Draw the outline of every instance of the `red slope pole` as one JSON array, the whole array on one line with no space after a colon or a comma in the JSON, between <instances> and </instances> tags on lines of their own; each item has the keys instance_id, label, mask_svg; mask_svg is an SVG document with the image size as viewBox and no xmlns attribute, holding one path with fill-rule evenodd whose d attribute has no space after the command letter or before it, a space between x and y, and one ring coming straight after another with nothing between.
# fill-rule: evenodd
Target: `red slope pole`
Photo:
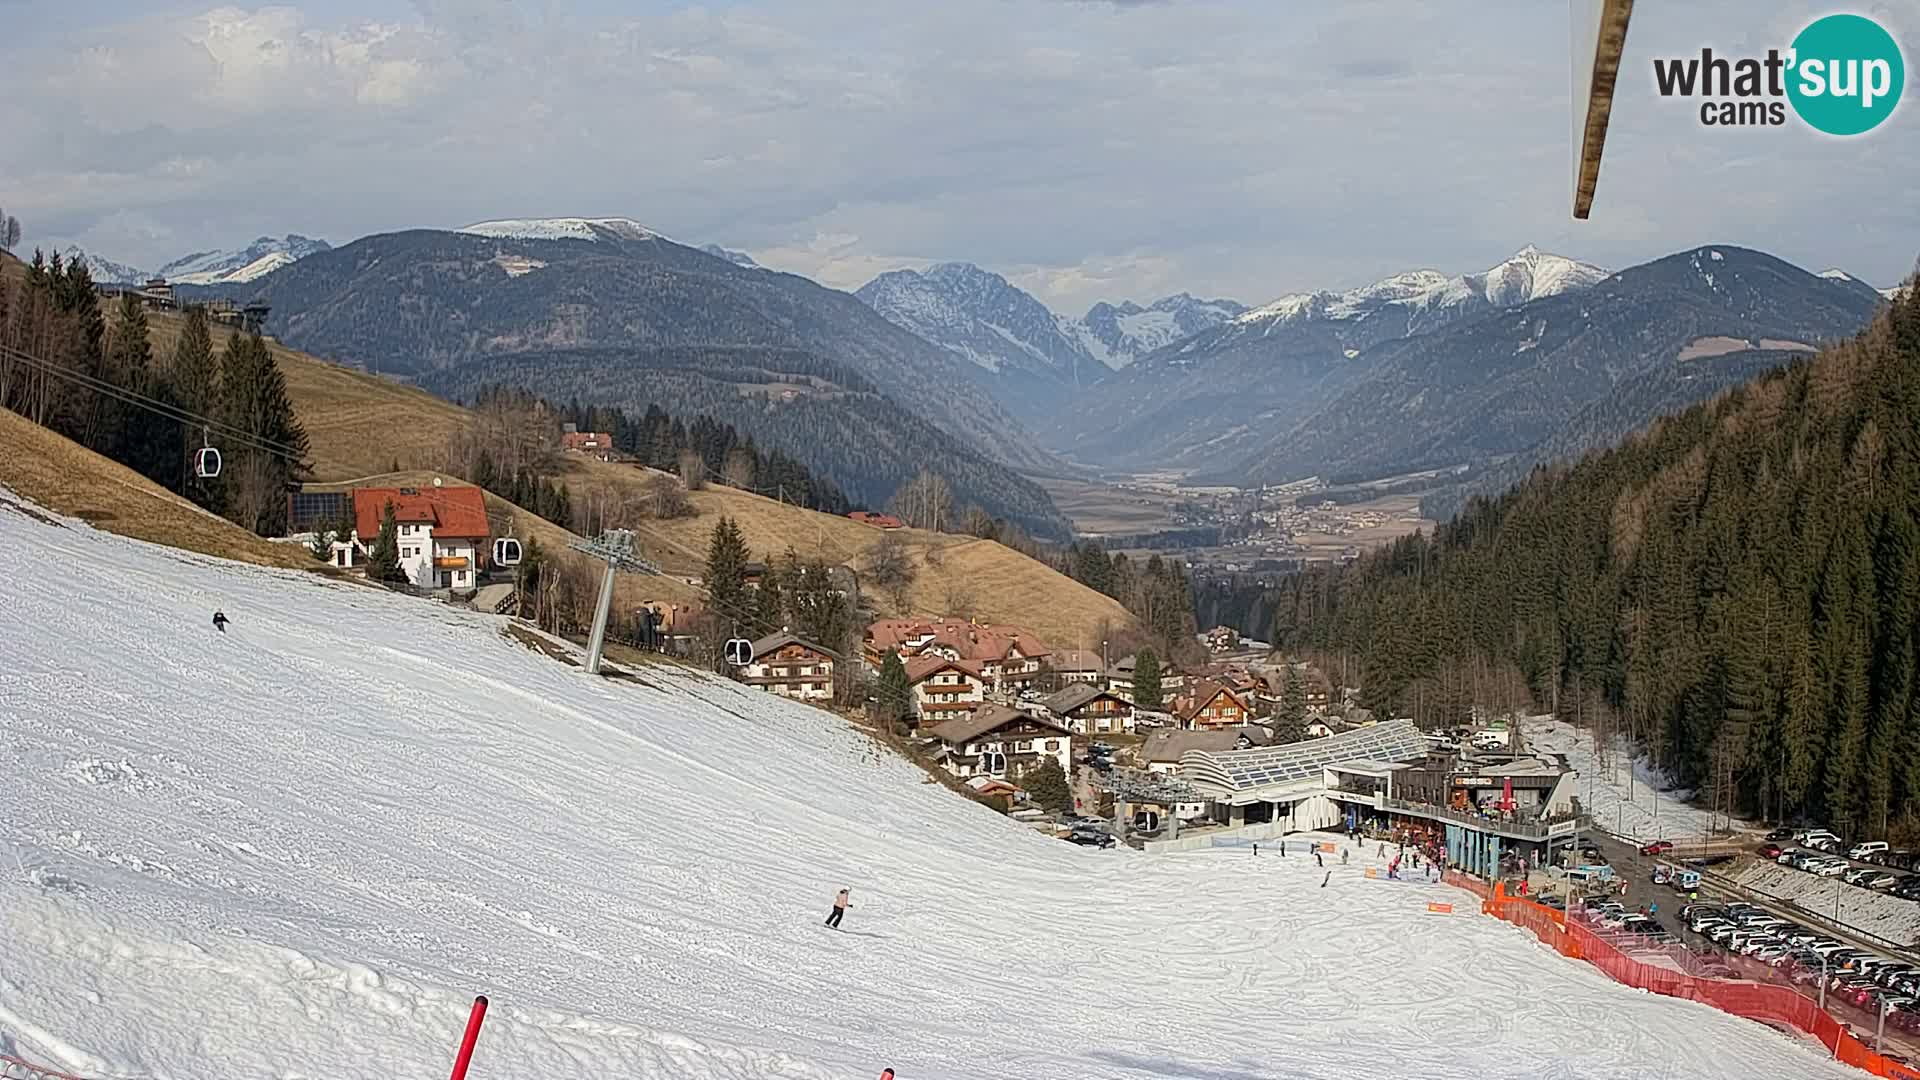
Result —
<instances>
[{"instance_id":1,"label":"red slope pole","mask_svg":"<svg viewBox=\"0 0 1920 1080\"><path fill-rule=\"evenodd\" d=\"M465 1032L452 1073L451 1080L464 1080L488 1005L488 999L483 995L478 995L474 1000Z\"/></svg>"}]
</instances>

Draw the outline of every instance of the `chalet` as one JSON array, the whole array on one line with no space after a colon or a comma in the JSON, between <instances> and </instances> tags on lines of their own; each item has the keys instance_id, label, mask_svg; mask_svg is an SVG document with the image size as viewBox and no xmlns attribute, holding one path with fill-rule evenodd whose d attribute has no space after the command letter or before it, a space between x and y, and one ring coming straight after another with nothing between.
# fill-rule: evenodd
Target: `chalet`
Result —
<instances>
[{"instance_id":1,"label":"chalet","mask_svg":"<svg viewBox=\"0 0 1920 1080\"><path fill-rule=\"evenodd\" d=\"M968 715L945 721L926 733L940 742L942 766L952 775L965 779L977 776L1017 779L1046 759L1054 760L1065 774L1071 771L1071 733L1054 723L1018 709L996 704L983 706Z\"/></svg>"},{"instance_id":2,"label":"chalet","mask_svg":"<svg viewBox=\"0 0 1920 1080\"><path fill-rule=\"evenodd\" d=\"M609 460L614 451L613 438L610 433L596 432L581 432L576 430L563 432L560 440L564 452L581 454L603 460Z\"/></svg>"},{"instance_id":3,"label":"chalet","mask_svg":"<svg viewBox=\"0 0 1920 1080\"><path fill-rule=\"evenodd\" d=\"M1060 723L1077 734L1106 734L1134 731L1134 708L1132 702L1090 683L1076 682L1041 700L1040 705Z\"/></svg>"},{"instance_id":4,"label":"chalet","mask_svg":"<svg viewBox=\"0 0 1920 1080\"><path fill-rule=\"evenodd\" d=\"M1229 686L1210 679L1200 679L1175 701L1174 713L1183 727L1193 730L1208 730L1242 726L1251 720L1252 713L1247 701Z\"/></svg>"},{"instance_id":5,"label":"chalet","mask_svg":"<svg viewBox=\"0 0 1920 1080\"><path fill-rule=\"evenodd\" d=\"M864 511L852 511L846 515L853 521L884 530L893 530L903 528L905 523L894 515Z\"/></svg>"},{"instance_id":6,"label":"chalet","mask_svg":"<svg viewBox=\"0 0 1920 1080\"><path fill-rule=\"evenodd\" d=\"M1004 694L1029 688L1042 665L1052 654L1033 632L1016 626L978 623L952 619L933 621L893 619L870 624L862 647L867 662L877 669L889 651L898 651L904 659L926 656L937 656L976 663L990 688Z\"/></svg>"},{"instance_id":7,"label":"chalet","mask_svg":"<svg viewBox=\"0 0 1920 1080\"><path fill-rule=\"evenodd\" d=\"M1107 688L1128 701L1134 701L1137 656L1129 655L1114 662L1106 673ZM1184 687L1187 680L1184 674L1166 665L1163 660L1161 671L1161 688L1163 695L1171 696Z\"/></svg>"},{"instance_id":8,"label":"chalet","mask_svg":"<svg viewBox=\"0 0 1920 1080\"><path fill-rule=\"evenodd\" d=\"M949 659L945 656L929 655L906 660L904 664L913 696L911 704L917 726L930 726L972 712L984 702L988 683L978 664L972 661Z\"/></svg>"},{"instance_id":9,"label":"chalet","mask_svg":"<svg viewBox=\"0 0 1920 1080\"><path fill-rule=\"evenodd\" d=\"M1229 731L1163 731L1150 735L1139 751L1142 767L1149 773L1165 776L1179 771L1183 754L1191 750L1218 752L1236 749L1239 745L1237 733ZM1181 803L1174 808L1177 818L1188 820L1203 816L1208 808L1206 802Z\"/></svg>"},{"instance_id":10,"label":"chalet","mask_svg":"<svg viewBox=\"0 0 1920 1080\"><path fill-rule=\"evenodd\" d=\"M1232 652L1240 647L1240 636L1238 630L1221 624L1202 635L1202 641L1210 651L1218 653Z\"/></svg>"},{"instance_id":11,"label":"chalet","mask_svg":"<svg viewBox=\"0 0 1920 1080\"><path fill-rule=\"evenodd\" d=\"M1099 652L1077 649L1062 649L1053 654L1051 665L1057 676L1065 683L1082 683L1099 685L1103 680L1104 669Z\"/></svg>"},{"instance_id":12,"label":"chalet","mask_svg":"<svg viewBox=\"0 0 1920 1080\"><path fill-rule=\"evenodd\" d=\"M399 563L410 584L427 589L471 590L476 587L481 552L487 547L490 531L482 489L470 486L436 486L429 488L353 488L352 496L354 531L351 537L332 544L330 561L337 567L363 566L377 540L387 506L392 505L396 522Z\"/></svg>"},{"instance_id":13,"label":"chalet","mask_svg":"<svg viewBox=\"0 0 1920 1080\"><path fill-rule=\"evenodd\" d=\"M784 630L752 642L750 662L742 668L744 681L765 691L798 700L819 702L832 700L834 660L824 649Z\"/></svg>"}]
</instances>

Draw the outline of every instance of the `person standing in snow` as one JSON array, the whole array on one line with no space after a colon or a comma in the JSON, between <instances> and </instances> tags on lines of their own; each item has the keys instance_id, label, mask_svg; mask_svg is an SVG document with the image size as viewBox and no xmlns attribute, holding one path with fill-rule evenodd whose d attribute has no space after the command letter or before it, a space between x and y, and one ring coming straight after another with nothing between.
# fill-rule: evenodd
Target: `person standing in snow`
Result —
<instances>
[{"instance_id":1,"label":"person standing in snow","mask_svg":"<svg viewBox=\"0 0 1920 1080\"><path fill-rule=\"evenodd\" d=\"M212 620L213 624L220 632L224 633L228 622L227 618L222 611L216 610Z\"/></svg>"},{"instance_id":2,"label":"person standing in snow","mask_svg":"<svg viewBox=\"0 0 1920 1080\"><path fill-rule=\"evenodd\" d=\"M1317 867L1324 868L1324 863L1321 852L1316 848L1314 855Z\"/></svg>"},{"instance_id":3,"label":"person standing in snow","mask_svg":"<svg viewBox=\"0 0 1920 1080\"><path fill-rule=\"evenodd\" d=\"M831 911L825 921L825 925L831 928L838 929L846 910L850 905L850 887L843 887L837 894Z\"/></svg>"},{"instance_id":4,"label":"person standing in snow","mask_svg":"<svg viewBox=\"0 0 1920 1080\"><path fill-rule=\"evenodd\" d=\"M1344 866L1348 865L1350 849L1346 848L1342 848L1341 864Z\"/></svg>"},{"instance_id":5,"label":"person standing in snow","mask_svg":"<svg viewBox=\"0 0 1920 1080\"><path fill-rule=\"evenodd\" d=\"M1257 841L1252 843L1252 852L1255 857L1257 857L1259 853L1259 845Z\"/></svg>"}]
</instances>

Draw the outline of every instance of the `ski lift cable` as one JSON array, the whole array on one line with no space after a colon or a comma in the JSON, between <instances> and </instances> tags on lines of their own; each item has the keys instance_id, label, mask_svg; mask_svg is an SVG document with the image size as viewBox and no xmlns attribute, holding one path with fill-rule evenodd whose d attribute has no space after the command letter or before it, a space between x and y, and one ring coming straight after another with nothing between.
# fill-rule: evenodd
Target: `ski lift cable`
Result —
<instances>
[{"instance_id":1,"label":"ski lift cable","mask_svg":"<svg viewBox=\"0 0 1920 1080\"><path fill-rule=\"evenodd\" d=\"M242 444L244 448L261 450L296 462L300 460L298 451L289 446L223 422L203 416L176 405L149 397L138 392L10 347L0 346L0 354L20 361L38 370L61 377L188 427L199 426L206 432L211 431L232 442Z\"/></svg>"},{"instance_id":2,"label":"ski lift cable","mask_svg":"<svg viewBox=\"0 0 1920 1080\"><path fill-rule=\"evenodd\" d=\"M299 464L302 458L295 449L267 438L201 415L69 368L20 351L0 346L0 355L15 359L39 371L60 377L187 427L201 427L204 439L208 432L217 433L225 440L242 448L260 450Z\"/></svg>"},{"instance_id":3,"label":"ski lift cable","mask_svg":"<svg viewBox=\"0 0 1920 1080\"><path fill-rule=\"evenodd\" d=\"M0 346L0 355L23 363L39 371L57 376L188 427L200 426L204 435L209 431L242 448L260 450L299 464L303 459L295 448L168 403L9 346Z\"/></svg>"}]
</instances>

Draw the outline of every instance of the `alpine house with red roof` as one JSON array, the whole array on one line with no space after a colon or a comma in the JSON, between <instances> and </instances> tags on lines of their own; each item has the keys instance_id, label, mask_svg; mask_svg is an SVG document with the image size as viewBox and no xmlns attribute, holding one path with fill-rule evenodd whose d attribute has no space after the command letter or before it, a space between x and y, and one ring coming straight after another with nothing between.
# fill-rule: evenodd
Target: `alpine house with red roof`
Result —
<instances>
[{"instance_id":1,"label":"alpine house with red roof","mask_svg":"<svg viewBox=\"0 0 1920 1080\"><path fill-rule=\"evenodd\" d=\"M355 531L350 541L334 544L332 561L339 567L363 566L378 535L387 505L394 506L399 562L410 583L422 588L462 591L476 588L479 557L491 534L482 490L468 485L425 488L354 488L352 495Z\"/></svg>"}]
</instances>

